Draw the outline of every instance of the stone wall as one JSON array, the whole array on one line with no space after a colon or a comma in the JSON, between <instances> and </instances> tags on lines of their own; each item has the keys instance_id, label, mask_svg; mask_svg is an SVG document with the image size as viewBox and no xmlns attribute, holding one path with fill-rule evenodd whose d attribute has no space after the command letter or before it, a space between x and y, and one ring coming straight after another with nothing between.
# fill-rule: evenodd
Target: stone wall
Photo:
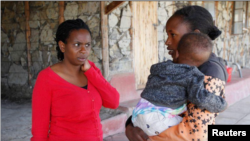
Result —
<instances>
[{"instance_id":1,"label":"stone wall","mask_svg":"<svg viewBox=\"0 0 250 141\"><path fill-rule=\"evenodd\" d=\"M27 63L26 45L25 30L25 19L24 6L24 2L1 2L1 59L1 89L2 95L6 94L11 95L15 94L17 96L21 96L25 97L29 95L26 91L30 92L27 83L28 78ZM12 91L8 90L13 87Z\"/></svg>"},{"instance_id":2,"label":"stone wall","mask_svg":"<svg viewBox=\"0 0 250 141\"><path fill-rule=\"evenodd\" d=\"M128 3L129 2L126 2L120 6L108 15L109 29L109 55L110 71L110 75L113 75L118 73L129 72L133 72L133 54L132 49L130 43L132 42L129 30L131 27L131 23L132 15L130 7ZM168 52L165 45L165 41L167 37L165 30L165 26L166 22L170 16L171 16L175 9L182 6L183 4L187 4L187 2L180 2L176 3L171 1L167 1L167 2L162 1L158 3L158 44L159 50L158 48L159 56L159 61L163 61L172 58L168 54Z\"/></svg>"},{"instance_id":3,"label":"stone wall","mask_svg":"<svg viewBox=\"0 0 250 141\"><path fill-rule=\"evenodd\" d=\"M39 2L33 1L29 2L30 6L30 19L29 23L31 30L31 64L32 86L29 87L28 82L26 38L25 23L24 2L2 2L1 3L1 76L2 96L17 98L21 97L26 98L30 98L35 81L39 72L50 65L58 62L56 48L56 44L54 40L55 35L58 24L59 9L58 2L40 1ZM130 33L132 14L128 2L125 2L108 15L109 45L109 65L110 77L117 74L133 72L133 52L130 44L132 43ZM217 7L216 25L222 30L222 34L219 38L215 40L215 46L213 51L219 56L229 61L238 63L244 67L250 67L250 58L249 29L244 31L243 35L235 35L231 34L231 27L230 23L232 19L232 10L231 6L232 2L218 2ZM65 7L64 16L65 20L79 18L84 20L89 26L92 33L92 51L89 59L92 61L102 70L102 53L100 27L100 2L92 2L78 1L76 2L65 2ZM166 22L176 9L189 4L187 1L158 1L158 42L159 52L158 54L160 62L172 58L168 54L167 48L165 44L167 37L165 29ZM191 2L192 5L202 5L202 2Z\"/></svg>"},{"instance_id":4,"label":"stone wall","mask_svg":"<svg viewBox=\"0 0 250 141\"><path fill-rule=\"evenodd\" d=\"M130 46L131 41L131 37L129 31L131 27L131 23L132 15L130 7L127 1L113 11L108 15L109 43L109 53L110 75L113 75L118 73L127 72L133 72L132 61L132 50Z\"/></svg>"},{"instance_id":5,"label":"stone wall","mask_svg":"<svg viewBox=\"0 0 250 141\"><path fill-rule=\"evenodd\" d=\"M32 86L29 87L28 82L27 52L26 40L24 2L5 2L1 1L1 26L2 24L1 33L1 78L2 97L17 98L30 98L32 93L32 89L38 74L41 70L53 64L58 62L56 48L56 43L54 40L56 31L59 24L58 18L59 14L59 9L58 2L40 1L42 2L31 1L29 2L30 10L30 18L29 23L31 31L31 52L30 50L32 63L31 64ZM84 20L89 26L92 33L92 51L89 59L92 61L101 69L102 53L101 47L100 24L100 2L88 2L81 1L77 2L65 2L65 9L64 14L65 20L79 18Z\"/></svg>"},{"instance_id":6,"label":"stone wall","mask_svg":"<svg viewBox=\"0 0 250 141\"><path fill-rule=\"evenodd\" d=\"M250 28L249 26L248 30L244 30L244 34L234 35L232 31L232 26L230 22L231 22L233 14L233 10L230 6L234 3L232 2L224 2L220 1L222 2L218 2L218 6L217 8L218 12L218 16L216 18L216 24L218 28L222 30L222 34L219 38L215 40L215 44L214 52L219 56L231 62L235 62L240 64L243 67L250 67Z\"/></svg>"}]
</instances>

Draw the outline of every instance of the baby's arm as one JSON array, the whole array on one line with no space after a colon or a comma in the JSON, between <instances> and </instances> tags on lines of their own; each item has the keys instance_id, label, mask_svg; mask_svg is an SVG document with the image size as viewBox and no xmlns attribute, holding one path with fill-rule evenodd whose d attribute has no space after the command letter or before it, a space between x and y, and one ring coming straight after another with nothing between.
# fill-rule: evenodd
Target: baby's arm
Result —
<instances>
[{"instance_id":1,"label":"baby's arm","mask_svg":"<svg viewBox=\"0 0 250 141\"><path fill-rule=\"evenodd\" d=\"M212 93L205 89L204 86L203 81L204 83L204 77L202 76L194 76L191 81L188 85L189 85L187 89L188 97L188 101L192 102L194 104L201 109L205 109L211 112L212 113L216 113L224 111L227 107L227 103L225 99L224 99L220 96L213 94L217 92L213 91L213 93ZM216 83L215 81L214 83Z\"/></svg>"}]
</instances>

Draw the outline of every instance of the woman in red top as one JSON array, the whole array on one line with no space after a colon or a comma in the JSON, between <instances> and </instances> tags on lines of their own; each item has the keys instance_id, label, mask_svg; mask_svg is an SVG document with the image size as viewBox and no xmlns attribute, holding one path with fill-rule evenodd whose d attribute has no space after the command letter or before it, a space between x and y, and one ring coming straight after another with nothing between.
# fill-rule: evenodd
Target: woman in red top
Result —
<instances>
[{"instance_id":1,"label":"woman in red top","mask_svg":"<svg viewBox=\"0 0 250 141\"><path fill-rule=\"evenodd\" d=\"M60 62L44 69L39 74L33 91L32 102L32 136L31 141L101 141L103 132L99 113L102 106L114 109L118 107L119 103L119 94L116 89L111 86L103 77L99 69L95 65L95 64L87 59L91 50L91 33L88 26L80 19L68 20L59 25L56 35L57 49L57 55Z\"/></svg>"}]
</instances>

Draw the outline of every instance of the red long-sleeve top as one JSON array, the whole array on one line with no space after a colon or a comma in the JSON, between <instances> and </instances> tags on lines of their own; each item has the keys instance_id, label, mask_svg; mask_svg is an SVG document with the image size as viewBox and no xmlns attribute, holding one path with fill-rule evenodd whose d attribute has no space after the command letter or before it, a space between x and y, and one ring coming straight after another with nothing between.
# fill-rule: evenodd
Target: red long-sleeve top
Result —
<instances>
[{"instance_id":1,"label":"red long-sleeve top","mask_svg":"<svg viewBox=\"0 0 250 141\"><path fill-rule=\"evenodd\" d=\"M87 89L82 88L72 84L63 79L58 75L49 67L41 71L38 76L33 92L32 101L32 134L31 141L101 141L103 132L102 131L101 118L100 120L99 113L102 106L114 109L118 107L119 103L119 94L116 89L111 86L103 77L99 69L93 63L89 61L91 68L84 73L88 80L88 85Z\"/></svg>"}]
</instances>

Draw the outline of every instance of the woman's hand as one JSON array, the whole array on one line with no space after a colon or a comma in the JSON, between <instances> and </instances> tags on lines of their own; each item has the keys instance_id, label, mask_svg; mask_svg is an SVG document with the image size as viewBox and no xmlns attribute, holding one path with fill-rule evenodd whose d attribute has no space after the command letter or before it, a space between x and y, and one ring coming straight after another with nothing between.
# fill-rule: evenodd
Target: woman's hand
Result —
<instances>
[{"instance_id":1,"label":"woman's hand","mask_svg":"<svg viewBox=\"0 0 250 141\"><path fill-rule=\"evenodd\" d=\"M81 70L84 72L90 69L91 67L91 66L88 61L87 58L86 60L82 66L81 65Z\"/></svg>"},{"instance_id":2,"label":"woman's hand","mask_svg":"<svg viewBox=\"0 0 250 141\"><path fill-rule=\"evenodd\" d=\"M145 133L144 132L144 131L137 127L134 127L131 122L129 125L127 125L125 133L127 137L129 140L130 141L150 141L150 140L147 134Z\"/></svg>"}]
</instances>

